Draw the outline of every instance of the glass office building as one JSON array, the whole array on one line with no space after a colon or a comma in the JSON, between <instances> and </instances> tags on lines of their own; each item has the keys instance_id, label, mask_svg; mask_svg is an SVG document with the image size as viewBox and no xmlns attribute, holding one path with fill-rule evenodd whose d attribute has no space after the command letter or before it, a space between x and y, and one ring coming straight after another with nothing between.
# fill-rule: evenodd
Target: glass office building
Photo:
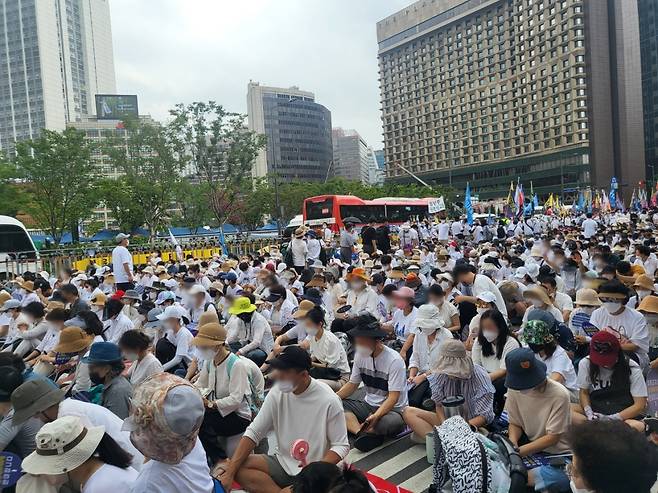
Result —
<instances>
[{"instance_id":1,"label":"glass office building","mask_svg":"<svg viewBox=\"0 0 658 493\"><path fill-rule=\"evenodd\" d=\"M640 27L640 41L642 68L642 77L644 120L645 149L647 168L647 177L655 182L658 177L658 170L654 168L658 167L658 3L654 0L638 0Z\"/></svg>"}]
</instances>

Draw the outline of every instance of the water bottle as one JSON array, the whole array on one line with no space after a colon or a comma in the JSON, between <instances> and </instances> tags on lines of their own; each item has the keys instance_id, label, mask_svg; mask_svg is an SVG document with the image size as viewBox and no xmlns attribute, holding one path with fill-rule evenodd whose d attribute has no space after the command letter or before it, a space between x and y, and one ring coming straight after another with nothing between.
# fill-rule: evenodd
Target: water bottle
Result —
<instances>
[{"instance_id":1,"label":"water bottle","mask_svg":"<svg viewBox=\"0 0 658 493\"><path fill-rule=\"evenodd\" d=\"M464 397L460 395L446 397L441 403L443 407L445 417L447 419L454 416L460 416L466 419L465 401Z\"/></svg>"}]
</instances>

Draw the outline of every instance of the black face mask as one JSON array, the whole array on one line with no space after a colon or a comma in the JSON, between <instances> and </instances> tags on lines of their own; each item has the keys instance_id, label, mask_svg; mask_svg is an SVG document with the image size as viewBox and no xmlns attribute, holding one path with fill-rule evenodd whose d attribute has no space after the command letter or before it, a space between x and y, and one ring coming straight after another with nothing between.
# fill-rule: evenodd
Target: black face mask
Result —
<instances>
[{"instance_id":1,"label":"black face mask","mask_svg":"<svg viewBox=\"0 0 658 493\"><path fill-rule=\"evenodd\" d=\"M252 317L252 313L248 312L246 313L244 313L238 314L238 318L240 318L244 323L248 323L250 322Z\"/></svg>"},{"instance_id":2,"label":"black face mask","mask_svg":"<svg viewBox=\"0 0 658 493\"><path fill-rule=\"evenodd\" d=\"M98 373L94 372L89 372L89 377L93 385L97 385L102 384L105 382L105 378L100 376Z\"/></svg>"}]
</instances>

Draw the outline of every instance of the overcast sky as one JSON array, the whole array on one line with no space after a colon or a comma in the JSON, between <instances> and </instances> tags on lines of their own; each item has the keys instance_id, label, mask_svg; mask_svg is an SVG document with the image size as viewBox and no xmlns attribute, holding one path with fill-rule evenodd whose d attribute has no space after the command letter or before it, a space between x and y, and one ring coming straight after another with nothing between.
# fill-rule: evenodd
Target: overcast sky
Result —
<instances>
[{"instance_id":1,"label":"overcast sky","mask_svg":"<svg viewBox=\"0 0 658 493\"><path fill-rule=\"evenodd\" d=\"M376 22L409 4L409 0L110 0L118 93L138 94L141 113L149 113L157 119L166 120L169 108L179 102L215 100L229 110L246 113L246 93L249 80L281 87L297 86L315 93L317 101L332 111L332 125L356 129L374 149L382 148L377 61Z\"/></svg>"}]
</instances>

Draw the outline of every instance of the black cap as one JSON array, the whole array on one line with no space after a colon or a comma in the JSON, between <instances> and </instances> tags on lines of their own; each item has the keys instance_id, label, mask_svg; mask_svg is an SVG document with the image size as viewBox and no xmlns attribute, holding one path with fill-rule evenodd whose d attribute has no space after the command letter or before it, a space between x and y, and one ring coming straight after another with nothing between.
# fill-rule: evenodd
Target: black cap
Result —
<instances>
[{"instance_id":1,"label":"black cap","mask_svg":"<svg viewBox=\"0 0 658 493\"><path fill-rule=\"evenodd\" d=\"M279 355L272 359L265 362L269 365L274 369L285 370L291 369L304 370L310 370L312 367L312 363L311 358L308 352L299 346L286 346Z\"/></svg>"}]
</instances>

